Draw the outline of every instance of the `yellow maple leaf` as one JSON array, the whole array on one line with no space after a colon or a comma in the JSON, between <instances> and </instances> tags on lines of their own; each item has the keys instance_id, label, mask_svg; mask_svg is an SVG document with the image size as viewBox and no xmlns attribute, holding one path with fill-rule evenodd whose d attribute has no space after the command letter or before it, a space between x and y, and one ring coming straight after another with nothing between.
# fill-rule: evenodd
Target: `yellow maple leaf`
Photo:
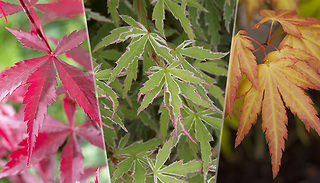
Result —
<instances>
[{"instance_id":1,"label":"yellow maple leaf","mask_svg":"<svg viewBox=\"0 0 320 183\"><path fill-rule=\"evenodd\" d=\"M230 117L232 116L233 103L235 99L237 90L239 85L239 81L241 78L241 73L247 74L246 76L252 83L256 88L259 88L257 76L257 65L256 58L251 50L255 49L251 41L246 38L248 32L244 31L239 31L233 38L232 42L228 73L228 79L226 89L226 110Z\"/></svg>"},{"instance_id":2,"label":"yellow maple leaf","mask_svg":"<svg viewBox=\"0 0 320 183\"><path fill-rule=\"evenodd\" d=\"M314 128L320 136L320 120L317 116L317 112L312 105L312 101L305 93L303 88L312 88L319 89L319 83L311 82L312 79L315 79L320 82L320 76L316 75L312 78L311 78L306 75L302 71L309 66L309 69L313 70L306 61L305 57L314 57L311 55L304 55L305 51L295 48L285 46L282 50L272 52L267 55L268 59L265 63L258 66L258 77L260 90L259 90L252 86L249 90L242 88L248 88L248 82L242 82L245 86L240 85L238 90L244 90L246 92L241 110L241 114L239 120L239 126L236 139L236 146L240 144L244 137L250 130L251 126L255 124L257 120L257 116L262 112L262 128L265 134L271 156L273 176L275 178L279 170L282 155L285 145L285 140L287 137L287 131L286 126L288 121L286 113L285 106L290 109L293 114L298 116L301 121L305 124L306 129ZM288 53L295 53L291 55Z\"/></svg>"}]
</instances>

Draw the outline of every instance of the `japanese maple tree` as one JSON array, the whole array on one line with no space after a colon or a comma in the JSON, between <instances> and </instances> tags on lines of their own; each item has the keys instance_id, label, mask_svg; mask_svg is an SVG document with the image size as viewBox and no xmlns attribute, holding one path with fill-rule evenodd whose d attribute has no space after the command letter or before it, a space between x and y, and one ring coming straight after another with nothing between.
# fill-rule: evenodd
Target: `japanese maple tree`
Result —
<instances>
[{"instance_id":1,"label":"japanese maple tree","mask_svg":"<svg viewBox=\"0 0 320 183\"><path fill-rule=\"evenodd\" d=\"M81 180L84 169L82 163L83 158L78 140L78 136L97 146L102 149L104 148L104 142L100 130L101 122L94 84L93 75L82 71L81 69L67 63L57 56L65 53L67 57L73 58L77 62L85 68L92 72L91 60L88 52L79 47L87 38L87 34L85 30L75 30L57 41L55 49L52 48L42 26L42 22L38 14L34 9L37 8L51 18L64 17L71 18L84 12L82 0L62 0L44 4L38 4L38 0L18 0L19 4L13 4L1 1L0 2L1 17L5 17L17 13L23 10L30 22L31 28L30 32L5 28L12 33L23 46L43 52L42 56L24 60L19 62L15 66L3 71L0 83L0 101L5 99L18 89L24 87L23 106L23 120L27 126L27 138L18 145L22 148L16 150L10 155L11 161L7 163L5 167L0 174L0 177L12 176L25 170L30 166L34 166L49 155L55 154L64 143L69 135L67 142L63 147L61 154L61 164L60 169L62 182L77 182ZM70 125L66 125L49 116L48 115L48 106L53 104L61 93L65 95L63 105L69 124ZM75 113L76 105L73 101L77 103L87 115L90 122L86 123L81 126L75 126ZM12 149L16 148L11 142L6 130L0 129L0 133L5 139ZM83 58L77 57L78 52L82 52ZM62 83L58 86L57 75ZM71 4L74 5L70 10Z\"/></svg>"},{"instance_id":2,"label":"japanese maple tree","mask_svg":"<svg viewBox=\"0 0 320 183\"><path fill-rule=\"evenodd\" d=\"M262 129L265 134L271 156L273 179L278 174L285 145L285 139L287 139L287 127L288 120L286 112L286 107L303 122L308 131L310 128L315 129L320 136L320 120L311 100L304 90L311 89L320 90L319 60L319 56L316 50L319 50L319 43L314 41L315 36L319 33L320 20L313 18L308 18L297 16L295 11L283 10L274 11L272 10L260 10L259 13L264 18L252 28L257 29L267 21L271 21L270 32L266 43L260 43L250 37L246 31L240 30L233 38L227 84L226 94L225 115L231 116L234 109L234 101L242 97L243 101L239 118L239 126L235 145L238 146L256 122L259 114L261 114L262 120ZM265 57L261 64L257 63L254 53L259 50L263 50ZM271 35L275 22L279 22L283 31L273 36ZM272 41L281 34L286 34L284 38L278 47L274 46ZM267 45L271 47L275 50L267 54L266 50Z\"/></svg>"}]
</instances>

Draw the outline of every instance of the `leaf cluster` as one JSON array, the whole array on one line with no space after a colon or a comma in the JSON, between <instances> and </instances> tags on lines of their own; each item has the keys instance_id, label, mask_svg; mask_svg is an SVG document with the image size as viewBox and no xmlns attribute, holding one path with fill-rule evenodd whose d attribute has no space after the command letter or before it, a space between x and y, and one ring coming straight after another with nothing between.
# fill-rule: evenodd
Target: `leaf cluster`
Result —
<instances>
[{"instance_id":1,"label":"leaf cluster","mask_svg":"<svg viewBox=\"0 0 320 183\"><path fill-rule=\"evenodd\" d=\"M197 182L214 181L215 168L215 157L219 148L218 139L220 135L223 100L223 89L217 83L227 75L226 63L223 59L227 53L216 51L227 46L222 35L229 35L230 24L233 11L234 1L180 1L162 0L150 2L137 0L131 4L124 1L111 0L107 2L108 16L96 12L94 4L88 1L89 12L94 12L95 17L88 22L93 54L96 64L95 74L102 120L107 126L104 131L106 137L108 157L110 164L111 182L183 182L187 180ZM224 13L224 18L220 19L219 13ZM113 25L104 20L113 20Z\"/></svg>"},{"instance_id":2,"label":"leaf cluster","mask_svg":"<svg viewBox=\"0 0 320 183\"><path fill-rule=\"evenodd\" d=\"M267 21L271 22L270 34L266 43L260 43L249 36L247 32L241 30L234 36L231 49L230 63L226 93L226 114L231 118L234 105L234 101L238 99L243 101L239 118L239 125L236 141L237 147L250 130L251 126L255 124L259 115L261 114L262 122L262 128L268 143L271 158L273 177L275 178L278 173L281 162L282 153L285 146L285 139L287 139L287 124L288 120L286 112L286 107L303 122L307 130L314 129L320 134L320 120L311 100L304 90L311 89L319 90L319 57L315 50L319 49L319 44L314 42L314 37L318 34L320 20L313 18L308 18L297 16L295 11L283 10L274 11L272 10L260 10L259 13L264 18L252 28L257 29ZM279 22L283 30L281 33L271 37L272 29L275 22ZM256 58L254 53L259 50L263 50L265 57L261 64L257 64ZM275 47L272 42L279 34L286 34L279 46ZM266 51L266 46L271 46L276 50L267 54ZM258 49L253 45L258 45Z\"/></svg>"}]
</instances>

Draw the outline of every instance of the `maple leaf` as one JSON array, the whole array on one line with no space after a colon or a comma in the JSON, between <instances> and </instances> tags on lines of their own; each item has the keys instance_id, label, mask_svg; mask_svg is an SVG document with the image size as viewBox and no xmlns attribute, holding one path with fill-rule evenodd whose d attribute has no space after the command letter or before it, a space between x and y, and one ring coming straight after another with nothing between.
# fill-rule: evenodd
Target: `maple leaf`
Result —
<instances>
[{"instance_id":1,"label":"maple leaf","mask_svg":"<svg viewBox=\"0 0 320 183\"><path fill-rule=\"evenodd\" d=\"M252 83L256 89L259 89L258 81L257 76L257 65L256 58L253 54L251 50L254 50L254 47L251 41L246 38L247 32L243 31L239 31L233 38L231 48L230 54L231 54L229 63L228 78L226 89L225 104L226 102L226 112L231 118L232 114L233 103L236 96L236 91L239 86L239 81L241 78L241 73L245 73L247 77Z\"/></svg>"},{"instance_id":2,"label":"maple leaf","mask_svg":"<svg viewBox=\"0 0 320 183\"><path fill-rule=\"evenodd\" d=\"M62 17L70 18L74 18L73 17L83 13L84 12L83 7L83 2L80 0L51 0L50 3L44 4L36 4L36 6L41 12L45 13L45 15L44 19L48 21L49 20L50 20Z\"/></svg>"},{"instance_id":3,"label":"maple leaf","mask_svg":"<svg viewBox=\"0 0 320 183\"><path fill-rule=\"evenodd\" d=\"M318 59L310 59L308 60L308 64L313 68L319 73L320 73L320 51L319 53L320 46L319 42L314 39L315 37L319 37L320 27L319 25L314 25L306 27L302 26L298 26L298 28L302 34L303 38L300 38L289 34L285 36L285 37L279 46L280 49L286 45L288 45L292 47L307 51L310 54L316 57Z\"/></svg>"},{"instance_id":4,"label":"maple leaf","mask_svg":"<svg viewBox=\"0 0 320 183\"><path fill-rule=\"evenodd\" d=\"M69 125L67 125L49 116L46 118L46 122L43 126L37 138L31 159L30 160L30 166L33 166L37 164L46 157L56 153L59 147L61 147L66 140L68 136L70 136L66 144L63 148L60 156L62 160L60 165L61 179L63 183L76 182L80 180L84 170L82 162L83 157L82 154L77 136L102 149L104 148L101 132L92 126L92 123L88 123L78 126L74 126L75 122L76 105L70 98L66 96L63 101L64 101L63 106L68 119ZM10 155L11 161L7 163L5 167L0 174L0 177L4 177L16 174L27 169L26 163L28 160L28 149L27 138L19 145L23 147L15 151Z\"/></svg>"},{"instance_id":5,"label":"maple leaf","mask_svg":"<svg viewBox=\"0 0 320 183\"><path fill-rule=\"evenodd\" d=\"M258 15L265 17L252 28L253 29L257 29L261 26L260 25L268 21L268 20L272 20L272 22L277 21L282 25L283 30L289 34L302 38L303 38L300 31L297 26L299 25L302 26L308 26L318 24L319 26L320 22L317 18L303 17L297 16L295 11L285 10L274 11L272 10L260 10Z\"/></svg>"},{"instance_id":6,"label":"maple leaf","mask_svg":"<svg viewBox=\"0 0 320 183\"><path fill-rule=\"evenodd\" d=\"M168 141L166 141L162 148L163 149L159 149L159 152L156 157L156 161L154 163L152 160L148 159L149 166L152 168L152 172L154 177L154 182L158 182L158 178L161 182L185 182L182 180L175 176L185 176L188 174L187 173L199 171L201 169L201 165L202 165L201 161L191 161L187 163L184 164L182 160L173 163L168 166L164 166L165 161L166 162L170 155L171 149L175 146L176 146L177 141L176 143L171 137Z\"/></svg>"},{"instance_id":7,"label":"maple leaf","mask_svg":"<svg viewBox=\"0 0 320 183\"><path fill-rule=\"evenodd\" d=\"M259 65L258 68L258 76L260 91L254 87L250 88L245 95L243 104L241 108L241 113L239 121L239 126L236 139L236 147L241 142L244 137L249 131L252 125L256 124L257 116L262 110L262 128L265 133L271 156L273 178L277 175L281 161L282 153L285 146L285 140L287 137L287 131L286 126L288 121L284 104L290 109L293 114L298 116L305 125L306 129L313 128L320 134L320 120L317 115L317 112L312 105L313 104L311 100L305 93L302 88L306 87L313 88L319 88L319 84L317 85L310 81L314 78L303 75L297 67L297 63L306 63L304 57L309 55L298 55L304 51L290 47L286 47L281 50L272 52L267 55L269 61ZM297 53L299 54L288 56L289 53ZM318 74L316 78L319 82L320 77ZM242 86L240 86L240 91Z\"/></svg>"},{"instance_id":8,"label":"maple leaf","mask_svg":"<svg viewBox=\"0 0 320 183\"><path fill-rule=\"evenodd\" d=\"M38 133L47 113L47 106L52 104L52 103L56 98L56 73L54 66L55 64L59 76L64 88L69 94L89 116L94 121L100 124L98 109L97 100L93 92L94 91L93 78L88 74L84 73L79 69L64 62L57 57L59 55L69 51L78 46L86 39L86 32L82 30L72 32L69 36L65 36L59 41L55 50L52 54L51 49L46 43L44 39L41 39L36 35L21 31L17 31L12 29L7 28L10 32L14 34L23 45L30 48L46 52L47 55L23 61L16 64L16 66L9 69L4 72L5 77L2 78L0 84L1 88L0 93L0 100L10 94L20 86L31 82L22 104L26 104L24 120L28 123L28 128L29 160L31 155L35 140Z\"/></svg>"}]
</instances>

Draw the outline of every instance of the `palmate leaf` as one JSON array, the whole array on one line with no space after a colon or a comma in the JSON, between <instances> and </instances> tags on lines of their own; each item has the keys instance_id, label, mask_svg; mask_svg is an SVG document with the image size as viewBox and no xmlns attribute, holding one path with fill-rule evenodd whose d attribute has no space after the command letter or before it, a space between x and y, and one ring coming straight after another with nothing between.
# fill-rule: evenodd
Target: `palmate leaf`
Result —
<instances>
[{"instance_id":1,"label":"palmate leaf","mask_svg":"<svg viewBox=\"0 0 320 183\"><path fill-rule=\"evenodd\" d=\"M201 166L203 167L204 177L205 178L209 169L209 165L210 165L212 160L211 159L212 154L211 151L210 141L214 141L212 136L203 122L204 122L210 125L215 128L221 129L222 124L222 120L214 117L210 116L212 114L212 110L198 110L200 111L192 110L187 107L184 108L188 114L188 116L184 118L184 123L186 124L186 128L189 129L194 125L195 136L198 142L200 142L201 154L201 158L203 163Z\"/></svg>"},{"instance_id":2,"label":"palmate leaf","mask_svg":"<svg viewBox=\"0 0 320 183\"><path fill-rule=\"evenodd\" d=\"M262 128L265 133L271 156L273 175L274 178L279 170L282 154L287 136L287 131L286 127L287 121L287 117L285 107L282 102L291 110L293 114L297 115L305 125L307 129L312 128L316 130L319 135L320 133L320 120L317 115L317 112L312 105L313 104L311 100L299 86L296 82L292 82L293 75L298 75L305 79L305 83L311 83L309 78L304 76L295 68L295 64L303 61L288 58L286 54L282 55L281 52L276 51L268 54L269 63L260 64L258 68L258 76L260 91L253 87L250 88L244 98L244 101L241 110L242 112L239 121L239 127L236 140L236 146L241 142L243 138L249 131L252 125L256 123L257 115L262 111ZM314 86L316 89L318 86Z\"/></svg>"},{"instance_id":3,"label":"palmate leaf","mask_svg":"<svg viewBox=\"0 0 320 183\"><path fill-rule=\"evenodd\" d=\"M239 31L233 38L231 48L229 65L227 81L225 101L226 103L226 112L231 118L232 114L233 103L236 95L236 91L239 86L239 81L241 78L241 73L246 74L247 78L251 81L255 88L259 88L257 76L257 64L256 59L251 50L254 50L254 46L252 45L251 41L241 35L247 35L247 32L243 31Z\"/></svg>"},{"instance_id":4,"label":"palmate leaf","mask_svg":"<svg viewBox=\"0 0 320 183\"><path fill-rule=\"evenodd\" d=\"M201 85L206 83L200 78L193 75L195 74L187 70L177 69L183 60L181 60L173 63L164 69L162 68L158 71L153 73L149 78L149 80L145 82L139 93L139 99L141 95L145 95L138 110L139 113L146 108L159 94L162 90L165 92L165 96L163 100L164 105L169 112L176 134L179 127L194 143L194 140L187 131L184 126L181 122L182 117L181 114L181 110L183 107L181 92L182 90L184 91L183 96L192 101L196 104L208 108L213 109L215 108L212 101L210 100L205 91Z\"/></svg>"},{"instance_id":5,"label":"palmate leaf","mask_svg":"<svg viewBox=\"0 0 320 183\"><path fill-rule=\"evenodd\" d=\"M270 10L260 10L258 15L265 17L264 19L263 19L254 26L253 29L258 29L260 26L262 24L269 20L276 21L278 21L282 26L283 30L289 34L293 35L297 37L303 38L300 31L297 26L299 25L302 26L308 26L317 24L318 25L320 24L319 20L315 18L303 17L297 16L295 11L283 10L276 11Z\"/></svg>"},{"instance_id":6,"label":"palmate leaf","mask_svg":"<svg viewBox=\"0 0 320 183\"><path fill-rule=\"evenodd\" d=\"M30 33L8 29L24 46L46 52L47 55L23 61L17 64L13 67L4 72L5 77L1 79L0 86L3 86L0 97L4 97L9 94L10 94L20 86L27 83L30 83L23 102L26 106L24 114L24 119L27 123L28 141L28 158L27 163L29 163L38 133L47 113L47 107L52 104L56 97L56 72L54 66L55 65L64 88L74 100L76 100L92 120L100 124L100 118L98 113L97 102L94 92L93 77L88 74L84 73L79 69L60 60L57 56L79 46L86 38L85 30L75 31L68 36L64 36L58 43L56 51L51 53L51 49L36 36Z\"/></svg>"},{"instance_id":7,"label":"palmate leaf","mask_svg":"<svg viewBox=\"0 0 320 183\"><path fill-rule=\"evenodd\" d=\"M140 165L138 165L142 162L146 162L146 156L150 155L152 153L148 152L151 151L159 146L160 142L161 141L157 139L153 139L146 142L139 141L134 143L129 146L125 147L125 146L128 141L129 135L128 135L123 138L122 138L118 144L118 148L116 150L114 154L120 158L120 159L124 159L118 165L117 163L117 168L113 175L112 180L114 181L118 179L123 176L123 174L133 169L134 171L138 171L143 174L139 174L136 172L134 172L135 181L137 182L138 180L145 179L144 173L146 172L145 168Z\"/></svg>"},{"instance_id":8,"label":"palmate leaf","mask_svg":"<svg viewBox=\"0 0 320 183\"><path fill-rule=\"evenodd\" d=\"M187 173L196 172L196 171L200 171L202 163L203 162L197 161L191 161L185 164L184 165L182 161L175 162L171 164L168 166L164 166L164 164L167 160L169 157L173 147L176 145L177 141L174 141L172 137L164 144L162 149L160 149L156 157L156 161L153 165L153 163L149 158L148 161L149 165L152 168L154 177L154 182L158 182L157 179L164 183L177 182L186 182L178 178L182 176L186 177Z\"/></svg>"}]
</instances>

